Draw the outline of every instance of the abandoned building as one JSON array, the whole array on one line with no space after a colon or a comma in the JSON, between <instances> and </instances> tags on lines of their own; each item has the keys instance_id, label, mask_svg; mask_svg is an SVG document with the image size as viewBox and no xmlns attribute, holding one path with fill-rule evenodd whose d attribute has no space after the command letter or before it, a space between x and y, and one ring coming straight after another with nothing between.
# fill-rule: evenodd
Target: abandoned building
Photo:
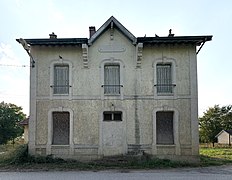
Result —
<instances>
[{"instance_id":1,"label":"abandoned building","mask_svg":"<svg viewBox=\"0 0 232 180\"><path fill-rule=\"evenodd\" d=\"M198 100L197 77L197 54L204 44L212 39L212 36L175 36L170 30L166 37L136 37L121 24L117 19L111 16L97 31L94 26L89 27L89 38L58 38L55 33L51 33L49 38L43 39L17 39L30 56L31 61L30 76L30 112L29 135L29 153L33 155L52 155L56 157L84 160L93 160L108 156L146 153L161 158L167 158L177 160L197 160L199 152L198 145Z\"/></svg>"}]
</instances>

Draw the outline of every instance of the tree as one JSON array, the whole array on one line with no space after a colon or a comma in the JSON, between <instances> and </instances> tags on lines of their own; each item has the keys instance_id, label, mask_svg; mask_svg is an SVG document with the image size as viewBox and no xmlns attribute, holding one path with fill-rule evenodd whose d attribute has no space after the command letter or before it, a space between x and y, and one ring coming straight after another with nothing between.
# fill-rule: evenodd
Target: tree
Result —
<instances>
[{"instance_id":1,"label":"tree","mask_svg":"<svg viewBox=\"0 0 232 180\"><path fill-rule=\"evenodd\" d=\"M205 112L204 113L203 117L200 117L199 120L200 131L199 132L200 138L200 142L210 142L214 144L215 141L216 143L216 139L215 137L222 129L227 130L232 129L232 107L231 105L227 106L224 106L220 107L219 105L215 105L215 106L210 108Z\"/></svg>"},{"instance_id":2,"label":"tree","mask_svg":"<svg viewBox=\"0 0 232 180\"><path fill-rule=\"evenodd\" d=\"M23 132L23 128L19 125L19 122L26 118L26 115L22 112L22 108L10 103L6 103L2 102L0 104L0 144L6 144L9 140L13 140L17 137L21 136Z\"/></svg>"}]
</instances>

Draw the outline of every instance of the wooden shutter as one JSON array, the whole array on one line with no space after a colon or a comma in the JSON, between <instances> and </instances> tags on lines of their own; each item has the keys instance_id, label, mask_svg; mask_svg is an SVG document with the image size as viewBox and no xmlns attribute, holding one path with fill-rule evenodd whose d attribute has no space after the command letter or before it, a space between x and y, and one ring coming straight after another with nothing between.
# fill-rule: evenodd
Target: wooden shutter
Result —
<instances>
[{"instance_id":1,"label":"wooden shutter","mask_svg":"<svg viewBox=\"0 0 232 180\"><path fill-rule=\"evenodd\" d=\"M157 93L171 93L173 92L172 79L171 64L158 64L156 68L157 68L157 74L156 72L157 80Z\"/></svg>"},{"instance_id":2,"label":"wooden shutter","mask_svg":"<svg viewBox=\"0 0 232 180\"><path fill-rule=\"evenodd\" d=\"M67 65L58 65L54 67L54 94L68 94L69 92L69 66Z\"/></svg>"},{"instance_id":3,"label":"wooden shutter","mask_svg":"<svg viewBox=\"0 0 232 180\"><path fill-rule=\"evenodd\" d=\"M118 65L105 65L104 70L104 94L120 94L120 66Z\"/></svg>"}]
</instances>

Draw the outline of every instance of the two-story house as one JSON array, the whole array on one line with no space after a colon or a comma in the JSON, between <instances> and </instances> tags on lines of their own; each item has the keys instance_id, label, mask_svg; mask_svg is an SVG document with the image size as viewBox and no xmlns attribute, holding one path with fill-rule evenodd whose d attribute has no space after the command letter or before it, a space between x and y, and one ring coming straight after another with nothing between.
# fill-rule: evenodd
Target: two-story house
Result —
<instances>
[{"instance_id":1,"label":"two-story house","mask_svg":"<svg viewBox=\"0 0 232 180\"><path fill-rule=\"evenodd\" d=\"M107 156L134 154L143 152L161 158L168 158L178 160L196 160L198 156L198 106L197 83L197 45L201 49L205 42L211 40L213 36L174 36L171 32L165 37L136 37L112 16L96 31L94 26L89 28L90 38L58 38L53 32L48 39L16 39L24 46L31 58L30 79L30 112L29 135L29 153L33 155L52 155L63 158L73 158L81 160L88 160L97 159Z\"/></svg>"}]
</instances>

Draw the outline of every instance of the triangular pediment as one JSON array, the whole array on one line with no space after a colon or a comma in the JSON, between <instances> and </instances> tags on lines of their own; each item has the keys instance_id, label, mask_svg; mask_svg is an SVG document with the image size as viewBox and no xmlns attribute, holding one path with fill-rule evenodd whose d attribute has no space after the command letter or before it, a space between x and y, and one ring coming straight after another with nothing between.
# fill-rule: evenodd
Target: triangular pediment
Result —
<instances>
[{"instance_id":1,"label":"triangular pediment","mask_svg":"<svg viewBox=\"0 0 232 180\"><path fill-rule=\"evenodd\" d=\"M135 36L124 27L117 19L112 16L111 16L92 36L88 41L88 43L91 45L95 40L96 42L96 38L97 40L100 35L110 28L116 28L127 38L134 44L136 44L136 40L137 40Z\"/></svg>"}]
</instances>

